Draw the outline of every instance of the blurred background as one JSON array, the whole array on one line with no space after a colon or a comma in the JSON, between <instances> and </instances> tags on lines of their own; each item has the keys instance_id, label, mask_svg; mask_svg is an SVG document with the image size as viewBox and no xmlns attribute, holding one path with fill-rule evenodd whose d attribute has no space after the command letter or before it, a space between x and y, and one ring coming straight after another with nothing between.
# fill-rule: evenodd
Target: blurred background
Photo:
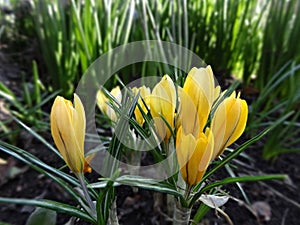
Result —
<instances>
[{"instance_id":1,"label":"blurred background","mask_svg":"<svg viewBox=\"0 0 300 225\"><path fill-rule=\"evenodd\" d=\"M17 141L19 131L14 127L8 114L13 114L22 121L39 131L49 131L48 115L50 103L55 95L71 96L81 76L95 59L116 46L139 40L156 40L169 41L183 46L195 52L207 64L211 65L221 86L227 87L235 81L240 81L239 89L250 105L247 135L251 136L271 124L276 127L264 142L262 154L265 159L275 158L282 153L299 152L300 148L299 121L300 71L300 2L296 0L224 0L175 0L171 1L121 0L111 1L105 0L0 0L0 109L1 113L0 136L13 143ZM128 70L121 75L125 82L131 80L133 76L143 76L143 66L136 66L134 71ZM277 122L280 118L284 118L284 122Z\"/></svg>"}]
</instances>

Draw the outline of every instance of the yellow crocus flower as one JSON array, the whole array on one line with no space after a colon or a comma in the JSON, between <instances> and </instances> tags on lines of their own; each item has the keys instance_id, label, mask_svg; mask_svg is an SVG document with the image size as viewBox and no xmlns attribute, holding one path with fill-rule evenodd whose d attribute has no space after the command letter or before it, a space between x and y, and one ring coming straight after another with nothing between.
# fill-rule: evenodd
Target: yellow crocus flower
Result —
<instances>
[{"instance_id":1,"label":"yellow crocus flower","mask_svg":"<svg viewBox=\"0 0 300 225\"><path fill-rule=\"evenodd\" d=\"M236 141L241 135L245 129L248 115L248 106L245 100L240 99L240 94L236 94L236 92L234 92L222 102L220 104L217 108L212 119L211 127L214 137L215 142L214 147L213 159L217 157L223 153L224 149Z\"/></svg>"},{"instance_id":2,"label":"yellow crocus flower","mask_svg":"<svg viewBox=\"0 0 300 225\"><path fill-rule=\"evenodd\" d=\"M161 80L153 89L151 95L149 95L148 99L150 107L150 112L154 120L155 125L158 135L161 139L168 140L171 135L171 131L161 117L162 115L168 123L173 130L174 126L174 122L176 103L176 91L174 83L168 75L165 75Z\"/></svg>"},{"instance_id":3,"label":"yellow crocus flower","mask_svg":"<svg viewBox=\"0 0 300 225\"><path fill-rule=\"evenodd\" d=\"M199 137L195 138L192 134L185 134L181 126L178 130L176 138L176 151L178 162L180 168L181 174L185 182L190 186L197 184L202 178L210 162L212 156L213 150L213 138L210 130L208 128L205 133L200 133Z\"/></svg>"},{"instance_id":4,"label":"yellow crocus flower","mask_svg":"<svg viewBox=\"0 0 300 225\"><path fill-rule=\"evenodd\" d=\"M203 132L209 116L212 106L214 102L218 97L220 92L220 86L215 87L214 76L211 67L207 66L206 68L192 68L188 74L183 87L179 92L180 96L180 107L179 124L181 124L185 133L192 133L196 137Z\"/></svg>"},{"instance_id":5,"label":"yellow crocus flower","mask_svg":"<svg viewBox=\"0 0 300 225\"><path fill-rule=\"evenodd\" d=\"M150 94L150 88L143 85L144 86L138 87L140 88L134 87L132 89L133 92L136 96L139 92L140 94L140 96L138 100L138 103L141 107L144 113L147 114L148 112L147 108L148 106L149 104L147 98ZM134 111L135 117L137 122L141 125L143 125L144 121L144 119L140 110L138 106L137 105ZM144 104L142 100L143 99L147 106L147 107Z\"/></svg>"},{"instance_id":6,"label":"yellow crocus flower","mask_svg":"<svg viewBox=\"0 0 300 225\"><path fill-rule=\"evenodd\" d=\"M83 173L85 161L84 154L84 141L86 124L85 113L84 108L80 99L75 93L74 96L74 107L72 102L67 100L60 96L57 96L53 104L50 117L51 121L51 130L52 136L57 147L63 158L70 169L77 175L79 175Z\"/></svg>"},{"instance_id":7,"label":"yellow crocus flower","mask_svg":"<svg viewBox=\"0 0 300 225\"><path fill-rule=\"evenodd\" d=\"M117 121L117 117L116 113L113 108L111 108L108 104L109 100L101 90L100 89L97 93L96 100L97 105L101 111L103 113L112 121L116 122ZM119 103L121 103L122 99L122 93L119 86L117 86L111 90L110 93L117 101Z\"/></svg>"}]
</instances>

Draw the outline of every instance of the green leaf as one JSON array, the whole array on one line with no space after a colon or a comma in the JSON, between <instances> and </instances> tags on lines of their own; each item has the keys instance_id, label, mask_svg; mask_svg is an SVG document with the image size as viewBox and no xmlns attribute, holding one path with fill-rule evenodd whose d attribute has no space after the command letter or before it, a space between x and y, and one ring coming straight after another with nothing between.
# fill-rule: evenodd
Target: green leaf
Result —
<instances>
[{"instance_id":1,"label":"green leaf","mask_svg":"<svg viewBox=\"0 0 300 225\"><path fill-rule=\"evenodd\" d=\"M55 211L43 208L36 208L34 212L31 214L26 223L26 225L56 225L57 214Z\"/></svg>"},{"instance_id":2,"label":"green leaf","mask_svg":"<svg viewBox=\"0 0 300 225\"><path fill-rule=\"evenodd\" d=\"M91 223L95 225L96 221L86 213L83 211L73 206L51 200L43 199L30 199L14 198L10 198L0 197L0 203L15 204L27 205L45 208L48 209L61 213L65 213L66 214L83 220Z\"/></svg>"},{"instance_id":3,"label":"green leaf","mask_svg":"<svg viewBox=\"0 0 300 225\"><path fill-rule=\"evenodd\" d=\"M15 117L13 115L12 117L14 121L15 121L22 127L32 135L38 140L42 143L61 159L63 159L60 153L51 145L40 135L31 128L29 127L21 121Z\"/></svg>"},{"instance_id":4,"label":"green leaf","mask_svg":"<svg viewBox=\"0 0 300 225\"><path fill-rule=\"evenodd\" d=\"M139 176L125 175L116 179L115 183L120 184L133 186L149 190L170 194L174 196L182 198L182 195L177 191L175 187L168 183L164 181L158 181L154 179L146 178ZM98 188L103 187L103 182L98 182L100 183L94 183L89 185L89 187L94 188Z\"/></svg>"},{"instance_id":5,"label":"green leaf","mask_svg":"<svg viewBox=\"0 0 300 225\"><path fill-rule=\"evenodd\" d=\"M269 180L278 179L285 179L286 177L286 175L280 174L275 174L271 175L263 175L251 176L233 177L226 178L220 181L217 181L212 183L205 186L197 193L193 196L191 201L190 204L190 205L194 205L192 204L199 199L202 194L212 189L212 188L221 186L227 184L231 183L244 182L253 182Z\"/></svg>"},{"instance_id":6,"label":"green leaf","mask_svg":"<svg viewBox=\"0 0 300 225\"><path fill-rule=\"evenodd\" d=\"M0 220L0 225L12 225L12 224L4 222L1 222Z\"/></svg>"},{"instance_id":7,"label":"green leaf","mask_svg":"<svg viewBox=\"0 0 300 225\"><path fill-rule=\"evenodd\" d=\"M0 151L2 151L12 156L28 165L34 169L39 173L45 175L60 185L73 199L75 201L80 205L88 212L88 210L86 206L85 201L81 195L77 192L74 189L69 183L70 183L76 186L80 186L79 185L78 181L74 178L65 173L54 168L44 163L30 153L16 147L0 141Z\"/></svg>"}]
</instances>

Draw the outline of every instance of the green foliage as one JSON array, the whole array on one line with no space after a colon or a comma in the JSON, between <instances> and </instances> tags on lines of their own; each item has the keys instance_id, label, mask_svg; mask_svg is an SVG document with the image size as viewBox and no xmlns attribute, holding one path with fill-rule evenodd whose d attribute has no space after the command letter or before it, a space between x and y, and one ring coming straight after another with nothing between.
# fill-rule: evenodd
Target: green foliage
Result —
<instances>
[{"instance_id":1,"label":"green foliage","mask_svg":"<svg viewBox=\"0 0 300 225\"><path fill-rule=\"evenodd\" d=\"M297 64L300 62L300 47L294 44L298 42L300 34L300 5L298 1L271 0L269 7L265 25L263 31L263 38L261 54L259 61L258 77L255 81L255 84L261 91L275 73L279 70L290 60ZM289 82L285 82L280 86L288 88Z\"/></svg>"},{"instance_id":2,"label":"green foliage","mask_svg":"<svg viewBox=\"0 0 300 225\"><path fill-rule=\"evenodd\" d=\"M11 115L16 117L32 127L33 125L35 129L39 131L44 131L48 129L48 114L43 111L42 108L45 104L48 104L51 99L58 93L56 92L49 95L49 93L44 86L41 81L39 77L37 65L35 61L33 61L32 66L32 76L33 80L29 82L26 82L24 74L23 73L22 80L20 90L22 91L20 97L15 95L4 83L0 82L0 95L6 102L6 107ZM11 128L12 119L11 117L6 120L0 122L1 129L4 131L0 136L2 137L7 136L13 143L16 136L17 136L18 130L13 131Z\"/></svg>"},{"instance_id":3,"label":"green foliage","mask_svg":"<svg viewBox=\"0 0 300 225\"><path fill-rule=\"evenodd\" d=\"M55 90L63 90L64 94L68 94L70 95L73 89L73 83L78 72L78 68L79 54L76 54L76 41L73 34L74 26L70 18L71 17L70 13L69 6L65 5L64 1L35 1L33 8L33 18L35 30L39 41L39 44L47 70L47 72L51 78L51 84Z\"/></svg>"},{"instance_id":4,"label":"green foliage","mask_svg":"<svg viewBox=\"0 0 300 225\"><path fill-rule=\"evenodd\" d=\"M55 90L62 88L64 95L70 95L74 89L74 85L92 62L102 54L119 45L133 41L154 39L158 40L175 42L192 50L214 67L218 74L225 76L231 75L232 71L243 66L245 70L249 71L248 74L252 73L255 68L259 52L252 50L257 48L257 43L262 40L259 35L260 24L266 5L262 5L259 12L257 12L257 1L204 1L162 1L158 0L137 2L133 1L85 1L83 5L81 1L72 0L68 4L57 0L49 2L45 1L34 1L34 23L46 66Z\"/></svg>"},{"instance_id":5,"label":"green foliage","mask_svg":"<svg viewBox=\"0 0 300 225\"><path fill-rule=\"evenodd\" d=\"M74 0L67 2L57 0L53 1L48 0L44 1L35 0L34 3L34 16L35 30L37 34L48 73L51 79L51 84L55 90L62 90L63 96L70 96L74 89L74 86L91 63L99 56L117 46L128 43L134 14L134 1L98 1L88 0L83 2Z\"/></svg>"},{"instance_id":6,"label":"green foliage","mask_svg":"<svg viewBox=\"0 0 300 225\"><path fill-rule=\"evenodd\" d=\"M291 152L300 152L299 145L300 141L299 134L299 95L300 73L299 69L300 57L300 50L299 46L295 44L299 38L300 34L300 6L298 1L271 0L268 5L267 12L261 31L262 31L263 39L258 49L261 53L259 58L256 78L253 82L254 86L259 90L260 94L256 100L252 103L248 129L252 134L268 124L276 124L276 128L266 139L263 146L263 155L265 159L275 158L281 154ZM291 115L283 122L278 124L278 119L286 116Z\"/></svg>"},{"instance_id":7,"label":"green foliage","mask_svg":"<svg viewBox=\"0 0 300 225\"><path fill-rule=\"evenodd\" d=\"M237 1L229 0L227 1L217 0L215 1L190 1L188 13L189 19L189 29L191 38L194 38L194 51L202 57L207 63L212 65L217 74L224 77L228 77L233 72L237 70L237 66L244 67L244 69L250 70L254 69L249 66L247 61L250 59L257 58L257 51L251 51L259 40L259 27L265 6L265 2L258 11L257 7L258 1Z\"/></svg>"},{"instance_id":8,"label":"green foliage","mask_svg":"<svg viewBox=\"0 0 300 225\"><path fill-rule=\"evenodd\" d=\"M0 1L0 36L1 44L8 44L8 46L5 45L1 46L1 49L10 48L13 52L17 50L20 51L24 51L24 46L27 46L28 40L32 39L33 31L33 24L31 21L31 4L27 1Z\"/></svg>"},{"instance_id":9,"label":"green foliage","mask_svg":"<svg viewBox=\"0 0 300 225\"><path fill-rule=\"evenodd\" d=\"M272 133L271 132L264 141L263 150L263 156L267 159L273 158L281 154L291 152L299 152L300 150L298 146L300 142L299 123L300 114L298 109L300 101L299 83L298 82L299 77L295 75L298 74L300 69L300 64L295 65L288 61L277 73L273 75L269 81L265 85L257 99L251 105L248 123L247 127L247 131L253 135L265 127L271 125L275 127ZM287 89L285 85L287 83L289 84Z\"/></svg>"},{"instance_id":10,"label":"green foliage","mask_svg":"<svg viewBox=\"0 0 300 225\"><path fill-rule=\"evenodd\" d=\"M4 142L0 142L0 150L20 160L34 169L40 173L45 175L50 178L63 188L65 192L69 194L72 199L80 205L87 211L87 207L85 202L80 194L73 189L72 184L79 186L78 182L73 178L67 174L61 171L49 166L33 155L24 150L8 144ZM31 199L2 198L1 196L0 202L5 203L23 204L35 206L53 210L59 212L65 213L82 219L88 221L94 221L88 214L88 213L78 209L75 207L55 201L42 199L37 200Z\"/></svg>"}]
</instances>

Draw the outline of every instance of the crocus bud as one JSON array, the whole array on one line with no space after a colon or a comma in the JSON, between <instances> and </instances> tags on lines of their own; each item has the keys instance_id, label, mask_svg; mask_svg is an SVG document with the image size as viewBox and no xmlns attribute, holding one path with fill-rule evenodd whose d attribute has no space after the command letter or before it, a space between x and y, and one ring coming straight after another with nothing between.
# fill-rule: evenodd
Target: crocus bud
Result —
<instances>
[{"instance_id":1,"label":"crocus bud","mask_svg":"<svg viewBox=\"0 0 300 225\"><path fill-rule=\"evenodd\" d=\"M150 95L150 88L143 85L144 86L138 87L140 88L134 87L132 89L133 92L136 96L139 92L140 96L138 100L138 104L142 107L141 108L146 115L148 112L147 108L148 106L149 109L149 105L147 97ZM140 125L143 125L144 121L144 117L143 117L141 112L138 106L137 105L134 112L136 120ZM146 103L147 107L146 107L144 103ZM143 103L143 99L144 101Z\"/></svg>"},{"instance_id":2,"label":"crocus bud","mask_svg":"<svg viewBox=\"0 0 300 225\"><path fill-rule=\"evenodd\" d=\"M202 178L210 162L213 151L213 138L210 130L207 128L205 135L203 132L199 134L199 138L195 138L191 133L186 135L183 131L181 126L178 130L176 138L176 151L178 162L180 168L181 174L185 182L190 186L197 184Z\"/></svg>"},{"instance_id":3,"label":"crocus bud","mask_svg":"<svg viewBox=\"0 0 300 225\"><path fill-rule=\"evenodd\" d=\"M78 175L83 173L84 165L85 161L84 156L84 144L86 121L84 108L81 101L78 96L74 93L74 107L72 102L67 100L62 97L58 96L55 100L52 107L50 116L51 122L51 130L52 136L57 147L63 158L68 166L74 173Z\"/></svg>"},{"instance_id":4,"label":"crocus bud","mask_svg":"<svg viewBox=\"0 0 300 225\"><path fill-rule=\"evenodd\" d=\"M174 128L174 122L176 103L176 91L174 83L168 75L165 75L157 85L153 89L152 93L149 97L150 112L154 120L155 125L158 136L162 139L167 140L171 137L171 132L168 126L172 129ZM168 125L165 122L161 117L162 115L168 124Z\"/></svg>"},{"instance_id":5,"label":"crocus bud","mask_svg":"<svg viewBox=\"0 0 300 225\"><path fill-rule=\"evenodd\" d=\"M214 147L213 159L217 157L223 153L224 149L236 141L241 135L245 129L248 115L248 106L245 100L240 99L240 94L236 95L234 91L233 93L222 102L220 104L217 108L214 114L212 121L211 127L214 137L215 142Z\"/></svg>"},{"instance_id":6,"label":"crocus bud","mask_svg":"<svg viewBox=\"0 0 300 225\"><path fill-rule=\"evenodd\" d=\"M97 100L96 102L98 106L98 107L101 111L104 114L112 121L116 122L117 121L117 117L116 113L113 108L111 108L108 104L109 100L101 90L100 89L97 93L96 100ZM116 99L118 103L121 103L122 99L122 93L119 86L117 86L111 90L110 94Z\"/></svg>"}]
</instances>

